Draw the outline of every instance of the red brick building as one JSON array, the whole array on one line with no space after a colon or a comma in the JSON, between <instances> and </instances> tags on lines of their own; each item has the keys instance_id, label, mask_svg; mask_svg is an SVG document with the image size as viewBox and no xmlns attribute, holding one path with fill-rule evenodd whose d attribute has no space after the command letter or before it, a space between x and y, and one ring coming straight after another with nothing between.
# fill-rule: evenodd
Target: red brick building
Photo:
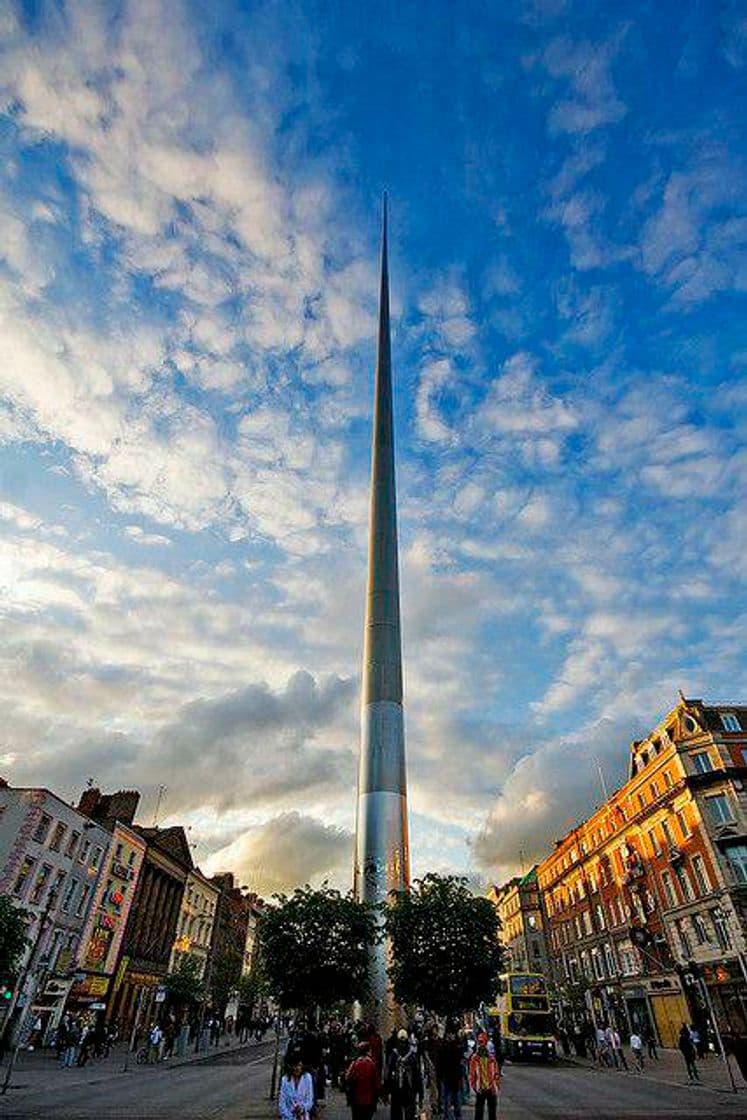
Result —
<instances>
[{"instance_id":1,"label":"red brick building","mask_svg":"<svg viewBox=\"0 0 747 1120\"><path fill-rule=\"evenodd\" d=\"M584 1011L597 1023L614 1021L621 1032L649 1024L663 1045L672 1046L682 1021L706 1022L709 1001L720 1026L747 1035L747 793L747 706L709 705L682 697L679 703L645 739L631 744L628 782L589 818L556 843L554 851L538 866L538 880L547 913L549 948L563 1012L571 1017ZM703 984L689 982L702 976Z\"/></svg>"}]
</instances>

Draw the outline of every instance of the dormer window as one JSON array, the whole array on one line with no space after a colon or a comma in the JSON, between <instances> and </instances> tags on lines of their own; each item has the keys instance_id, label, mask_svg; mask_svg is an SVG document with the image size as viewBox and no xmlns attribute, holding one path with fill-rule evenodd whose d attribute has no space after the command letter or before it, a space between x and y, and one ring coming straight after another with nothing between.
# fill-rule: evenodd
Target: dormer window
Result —
<instances>
[{"instance_id":1,"label":"dormer window","mask_svg":"<svg viewBox=\"0 0 747 1120\"><path fill-rule=\"evenodd\" d=\"M727 732L740 732L742 729L739 719L735 713L731 712L721 712L720 716L723 727Z\"/></svg>"}]
</instances>

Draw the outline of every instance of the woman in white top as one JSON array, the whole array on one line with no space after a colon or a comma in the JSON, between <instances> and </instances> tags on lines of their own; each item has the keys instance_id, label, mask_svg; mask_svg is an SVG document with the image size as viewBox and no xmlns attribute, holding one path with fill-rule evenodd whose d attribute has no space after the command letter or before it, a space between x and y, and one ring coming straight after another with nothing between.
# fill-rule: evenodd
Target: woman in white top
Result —
<instances>
[{"instance_id":1,"label":"woman in white top","mask_svg":"<svg viewBox=\"0 0 747 1120\"><path fill-rule=\"evenodd\" d=\"M279 1104L279 1113L281 1120L309 1120L309 1116L314 1104L313 1080L311 1074L303 1071L303 1066L301 1062L296 1062L292 1068L290 1073L283 1076L280 1087Z\"/></svg>"}]
</instances>

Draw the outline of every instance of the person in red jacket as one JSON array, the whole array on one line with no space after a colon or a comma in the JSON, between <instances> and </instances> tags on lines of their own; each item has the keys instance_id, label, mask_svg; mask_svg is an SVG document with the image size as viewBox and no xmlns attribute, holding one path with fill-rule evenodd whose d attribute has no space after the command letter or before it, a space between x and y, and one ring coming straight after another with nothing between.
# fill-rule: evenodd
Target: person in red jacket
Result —
<instances>
[{"instance_id":1,"label":"person in red jacket","mask_svg":"<svg viewBox=\"0 0 747 1120\"><path fill-rule=\"evenodd\" d=\"M496 1120L498 1096L500 1088L501 1076L497 1060L488 1050L488 1035L480 1032L477 1039L477 1045L475 1053L471 1057L469 1065L469 1081L470 1087L475 1094L475 1120L483 1120L485 1106L487 1102L489 1120Z\"/></svg>"},{"instance_id":2,"label":"person in red jacket","mask_svg":"<svg viewBox=\"0 0 747 1120\"><path fill-rule=\"evenodd\" d=\"M381 1080L375 1060L371 1056L369 1043L363 1040L358 1047L358 1055L349 1066L345 1080L348 1100L351 1110L353 1120L371 1120L375 1112L381 1087Z\"/></svg>"}]
</instances>

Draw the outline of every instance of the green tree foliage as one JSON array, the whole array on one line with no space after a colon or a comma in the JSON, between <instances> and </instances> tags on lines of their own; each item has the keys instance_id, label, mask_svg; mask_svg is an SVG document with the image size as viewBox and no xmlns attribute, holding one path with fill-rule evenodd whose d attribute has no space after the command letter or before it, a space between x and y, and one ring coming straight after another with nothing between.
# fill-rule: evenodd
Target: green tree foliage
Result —
<instances>
[{"instance_id":1,"label":"green tree foliage","mask_svg":"<svg viewBox=\"0 0 747 1120\"><path fill-rule=\"evenodd\" d=\"M502 964L502 950L498 940L498 918L494 907L488 899L472 895L465 880L459 877L430 874L414 883L409 891L393 896L386 913L386 929L391 945L391 964L389 970L397 1003L416 1006L439 1015L455 1016L478 1007L481 1001L493 1001Z\"/></svg>"},{"instance_id":2,"label":"green tree foliage","mask_svg":"<svg viewBox=\"0 0 747 1120\"><path fill-rule=\"evenodd\" d=\"M238 985L239 1001L239 1007L248 1014L252 1014L256 1006L267 994L267 983L262 967L258 963L248 975L241 977Z\"/></svg>"},{"instance_id":3,"label":"green tree foliage","mask_svg":"<svg viewBox=\"0 0 747 1120\"><path fill-rule=\"evenodd\" d=\"M242 964L242 954L232 947L219 953L215 956L211 973L210 989L213 1007L220 1015L224 1015L229 1000L238 987L241 978Z\"/></svg>"},{"instance_id":4,"label":"green tree foliage","mask_svg":"<svg viewBox=\"0 0 747 1120\"><path fill-rule=\"evenodd\" d=\"M269 989L284 1009L309 1011L318 1006L327 1009L364 998L367 991L367 948L377 937L375 917L372 908L354 898L327 887L315 890L307 886L288 896L276 896L276 904L263 911L258 928L262 963Z\"/></svg>"},{"instance_id":5,"label":"green tree foliage","mask_svg":"<svg viewBox=\"0 0 747 1120\"><path fill-rule=\"evenodd\" d=\"M26 917L24 912L16 907L9 897L3 896L0 900L0 981L6 981L15 975L18 970L23 952L28 942L26 934Z\"/></svg>"},{"instance_id":6,"label":"green tree foliage","mask_svg":"<svg viewBox=\"0 0 747 1120\"><path fill-rule=\"evenodd\" d=\"M165 985L169 1001L173 1004L185 1007L199 1003L204 995L204 987L199 975L199 964L195 958L187 954L181 954L174 970L165 979Z\"/></svg>"}]
</instances>

